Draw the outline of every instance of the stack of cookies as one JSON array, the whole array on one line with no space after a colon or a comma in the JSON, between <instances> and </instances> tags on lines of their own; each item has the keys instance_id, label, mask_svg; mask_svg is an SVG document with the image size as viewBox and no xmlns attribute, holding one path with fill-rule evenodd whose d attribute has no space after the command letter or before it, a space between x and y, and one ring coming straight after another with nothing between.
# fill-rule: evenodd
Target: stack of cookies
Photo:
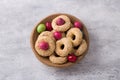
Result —
<instances>
[{"instance_id":1,"label":"stack of cookies","mask_svg":"<svg viewBox=\"0 0 120 80\"><path fill-rule=\"evenodd\" d=\"M50 19L45 18L45 20L41 21L36 27L33 32L31 40L32 46L34 52L37 53L37 57L39 57L40 61L51 66L60 66L68 64L72 64L79 60L79 58L84 56L85 53L88 49L89 44L88 39L88 34L86 29L82 23L82 22L73 18L69 15L65 14L60 14L55 16L53 15L49 17ZM36 33L36 35L33 34L35 31ZM33 39L34 38L36 39Z\"/></svg>"}]
</instances>

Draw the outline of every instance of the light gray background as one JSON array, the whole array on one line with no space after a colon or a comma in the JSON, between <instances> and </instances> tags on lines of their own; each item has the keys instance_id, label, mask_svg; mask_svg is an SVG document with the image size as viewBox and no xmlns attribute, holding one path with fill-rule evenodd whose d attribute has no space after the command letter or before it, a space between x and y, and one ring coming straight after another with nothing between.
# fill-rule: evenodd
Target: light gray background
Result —
<instances>
[{"instance_id":1,"label":"light gray background","mask_svg":"<svg viewBox=\"0 0 120 80\"><path fill-rule=\"evenodd\" d=\"M120 0L0 0L0 80L120 80ZM31 49L29 42L30 34L34 26L43 18L49 15L50 14L57 13L59 12L68 13L73 15L81 19L85 24L86 25L89 32L90 38L90 48L88 53L84 59L79 63L75 65L72 67L65 69L59 69L48 67L39 62L34 55Z\"/></svg>"}]
</instances>

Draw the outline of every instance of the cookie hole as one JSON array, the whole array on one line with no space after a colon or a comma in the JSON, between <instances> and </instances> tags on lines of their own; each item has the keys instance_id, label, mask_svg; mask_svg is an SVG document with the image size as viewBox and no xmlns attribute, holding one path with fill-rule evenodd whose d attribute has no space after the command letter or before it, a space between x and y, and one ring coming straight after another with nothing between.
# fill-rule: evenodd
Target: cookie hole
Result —
<instances>
[{"instance_id":1,"label":"cookie hole","mask_svg":"<svg viewBox=\"0 0 120 80\"><path fill-rule=\"evenodd\" d=\"M74 34L72 37L72 40L75 40L76 36Z\"/></svg>"},{"instance_id":2,"label":"cookie hole","mask_svg":"<svg viewBox=\"0 0 120 80\"><path fill-rule=\"evenodd\" d=\"M67 31L63 32L66 34L67 34Z\"/></svg>"},{"instance_id":3,"label":"cookie hole","mask_svg":"<svg viewBox=\"0 0 120 80\"><path fill-rule=\"evenodd\" d=\"M57 55L58 54L54 52L54 54L56 57L60 57L61 56Z\"/></svg>"},{"instance_id":4,"label":"cookie hole","mask_svg":"<svg viewBox=\"0 0 120 80\"><path fill-rule=\"evenodd\" d=\"M64 44L62 44L61 47L61 49L64 49Z\"/></svg>"},{"instance_id":5,"label":"cookie hole","mask_svg":"<svg viewBox=\"0 0 120 80\"><path fill-rule=\"evenodd\" d=\"M78 49L80 45L76 46L75 45L74 49Z\"/></svg>"}]
</instances>

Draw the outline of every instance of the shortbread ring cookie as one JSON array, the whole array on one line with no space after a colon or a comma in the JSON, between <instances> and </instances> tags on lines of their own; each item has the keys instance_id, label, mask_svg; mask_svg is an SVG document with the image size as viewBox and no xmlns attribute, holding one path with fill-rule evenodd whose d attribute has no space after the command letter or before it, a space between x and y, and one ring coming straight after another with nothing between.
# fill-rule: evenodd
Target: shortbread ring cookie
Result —
<instances>
[{"instance_id":1,"label":"shortbread ring cookie","mask_svg":"<svg viewBox=\"0 0 120 80\"><path fill-rule=\"evenodd\" d=\"M47 36L51 38L55 41L55 39L52 32L48 31L45 31L41 33L38 37L45 36Z\"/></svg>"},{"instance_id":2,"label":"shortbread ring cookie","mask_svg":"<svg viewBox=\"0 0 120 80\"><path fill-rule=\"evenodd\" d=\"M82 42L78 49L76 50L75 55L78 56L82 55L86 50L87 48L87 44L85 40L82 40Z\"/></svg>"},{"instance_id":3,"label":"shortbread ring cookie","mask_svg":"<svg viewBox=\"0 0 120 80\"><path fill-rule=\"evenodd\" d=\"M57 41L56 44L56 50L55 50L57 54L57 55L62 56L67 56L67 55L71 53L69 52L71 52L73 48L72 43L69 38L62 38L62 39Z\"/></svg>"},{"instance_id":4,"label":"shortbread ring cookie","mask_svg":"<svg viewBox=\"0 0 120 80\"><path fill-rule=\"evenodd\" d=\"M73 46L77 46L81 43L82 39L82 35L83 36L81 31L77 28L71 28L67 33L66 37L70 37L71 40L73 44Z\"/></svg>"},{"instance_id":5,"label":"shortbread ring cookie","mask_svg":"<svg viewBox=\"0 0 120 80\"><path fill-rule=\"evenodd\" d=\"M53 29L57 31L65 32L66 31L71 27L71 23L69 18L65 15L61 15L59 16L54 19L53 18L52 25ZM57 25L56 21L59 19L60 19L60 18L64 20L65 23L62 25Z\"/></svg>"},{"instance_id":6,"label":"shortbread ring cookie","mask_svg":"<svg viewBox=\"0 0 120 80\"><path fill-rule=\"evenodd\" d=\"M39 36L35 44L35 48L39 55L44 56L42 57L50 56L52 53L53 55L53 53L55 49L55 44L54 39L53 41L50 37L44 36L40 37ZM49 44L49 48L46 50L40 49L39 44L43 42L47 42Z\"/></svg>"},{"instance_id":7,"label":"shortbread ring cookie","mask_svg":"<svg viewBox=\"0 0 120 80\"><path fill-rule=\"evenodd\" d=\"M62 64L66 62L67 62L67 57L58 57L53 54L49 57L49 60L53 63L58 64Z\"/></svg>"}]
</instances>

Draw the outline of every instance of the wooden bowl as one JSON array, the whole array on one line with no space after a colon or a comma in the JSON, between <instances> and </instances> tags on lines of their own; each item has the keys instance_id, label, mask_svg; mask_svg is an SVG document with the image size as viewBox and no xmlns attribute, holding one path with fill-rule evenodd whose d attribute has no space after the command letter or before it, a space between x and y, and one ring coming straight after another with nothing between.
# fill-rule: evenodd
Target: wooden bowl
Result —
<instances>
[{"instance_id":1,"label":"wooden bowl","mask_svg":"<svg viewBox=\"0 0 120 80\"><path fill-rule=\"evenodd\" d=\"M41 23L46 23L47 21L51 21L56 17L60 15L67 15L70 19L73 24L75 21L80 21L81 22L79 19L69 14L59 13L57 14L53 14L41 20L34 28L31 34L30 41L31 46L33 51L35 55L38 59L40 61L45 64L49 66L63 68L63 67L67 67L72 65L76 63L77 62L81 61L81 60L86 54L88 50L89 46L89 37L88 32L84 24L82 23L83 24L83 28L84 38L86 41L88 46L86 50L83 55L78 57L77 61L74 63L68 62L64 64L60 65L61 64L55 64L50 62L48 58L45 58L39 55L35 49L35 43L39 34L38 32L37 34L36 28L37 30L37 26Z\"/></svg>"}]
</instances>

